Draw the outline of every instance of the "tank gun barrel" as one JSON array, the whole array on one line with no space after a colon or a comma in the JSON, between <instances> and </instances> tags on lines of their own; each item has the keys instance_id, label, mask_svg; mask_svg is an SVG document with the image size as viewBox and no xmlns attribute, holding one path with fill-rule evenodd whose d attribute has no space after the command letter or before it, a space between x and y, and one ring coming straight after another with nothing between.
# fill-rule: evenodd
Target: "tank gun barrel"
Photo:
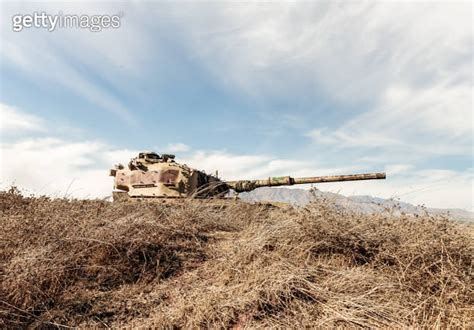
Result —
<instances>
[{"instance_id":1,"label":"tank gun barrel","mask_svg":"<svg viewBox=\"0 0 474 330\"><path fill-rule=\"evenodd\" d=\"M321 176L311 177L293 178L289 176L277 177L269 177L268 179L258 180L250 180L228 181L226 183L228 187L238 192L242 192L251 191L259 187L282 186L288 186L298 184L305 184L318 183L331 182L354 181L363 180L386 179L386 173L366 173L364 174L338 175L330 176Z\"/></svg>"}]
</instances>

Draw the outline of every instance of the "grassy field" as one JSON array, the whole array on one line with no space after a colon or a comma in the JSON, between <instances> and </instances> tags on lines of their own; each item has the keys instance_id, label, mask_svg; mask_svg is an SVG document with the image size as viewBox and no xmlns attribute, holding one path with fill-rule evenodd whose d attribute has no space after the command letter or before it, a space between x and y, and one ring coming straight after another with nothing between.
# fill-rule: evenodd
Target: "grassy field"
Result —
<instances>
[{"instance_id":1,"label":"grassy field","mask_svg":"<svg viewBox=\"0 0 474 330\"><path fill-rule=\"evenodd\" d=\"M270 205L252 205L237 201L218 202L188 200L169 205L148 201L113 203L97 200L73 200L23 197L14 190L0 193L0 327L42 327L47 326L88 327L135 326L227 328L284 327L294 328L323 326L366 327L474 327L473 227L430 216L416 217L365 216L339 211L328 202L318 202L303 208L277 207Z\"/></svg>"}]
</instances>

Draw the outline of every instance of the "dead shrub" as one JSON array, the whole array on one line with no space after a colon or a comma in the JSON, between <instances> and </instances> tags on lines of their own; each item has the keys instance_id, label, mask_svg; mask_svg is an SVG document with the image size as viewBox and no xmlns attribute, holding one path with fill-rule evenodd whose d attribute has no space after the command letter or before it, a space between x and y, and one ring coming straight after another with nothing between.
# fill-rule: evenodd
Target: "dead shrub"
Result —
<instances>
[{"instance_id":1,"label":"dead shrub","mask_svg":"<svg viewBox=\"0 0 474 330\"><path fill-rule=\"evenodd\" d=\"M170 205L146 201L131 203L22 197L17 191L0 192L1 235L0 243L0 326L28 326L32 327L53 326L103 327L108 326L213 327L290 327L468 327L473 326L472 227L429 216L420 217L379 215L371 216L342 212L325 201L302 208L278 208L271 205L252 205L234 201L182 201Z\"/></svg>"}]
</instances>

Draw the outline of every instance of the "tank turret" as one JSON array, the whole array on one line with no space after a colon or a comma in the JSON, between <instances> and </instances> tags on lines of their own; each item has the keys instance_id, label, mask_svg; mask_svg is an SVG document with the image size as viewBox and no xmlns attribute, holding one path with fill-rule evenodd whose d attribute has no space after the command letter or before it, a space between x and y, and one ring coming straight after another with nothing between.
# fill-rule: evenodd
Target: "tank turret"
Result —
<instances>
[{"instance_id":1,"label":"tank turret","mask_svg":"<svg viewBox=\"0 0 474 330\"><path fill-rule=\"evenodd\" d=\"M110 170L110 175L114 177L114 199L129 198L182 198L186 197L205 198L226 195L231 189L237 192L248 192L260 187L285 186L303 184L380 179L386 179L385 173L374 173L294 178L289 176L277 177L271 177L267 179L257 180L224 181L213 175L208 174L203 171L193 169L184 164L178 163L174 160L176 156L169 154L158 154L154 152L142 152L136 157L131 159L126 167L120 163Z\"/></svg>"}]
</instances>

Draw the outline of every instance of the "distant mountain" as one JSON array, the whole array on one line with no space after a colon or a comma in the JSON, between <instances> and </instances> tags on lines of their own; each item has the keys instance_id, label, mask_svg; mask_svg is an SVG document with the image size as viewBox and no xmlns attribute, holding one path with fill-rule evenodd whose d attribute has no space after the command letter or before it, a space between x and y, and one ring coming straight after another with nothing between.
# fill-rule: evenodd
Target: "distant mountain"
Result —
<instances>
[{"instance_id":1,"label":"distant mountain","mask_svg":"<svg viewBox=\"0 0 474 330\"><path fill-rule=\"evenodd\" d=\"M340 208L366 214L389 212L394 215L408 214L423 215L427 213L435 215L444 215L452 219L465 222L474 222L474 213L460 209L449 209L427 208L422 206L418 206L392 199L385 199L369 196L344 196L339 194L328 192L324 192L317 190L312 191L300 189L276 188L263 187L247 193L242 193L239 195L241 199L251 202L265 201L274 202L282 202L302 206L316 200L328 200L332 202Z\"/></svg>"}]
</instances>

